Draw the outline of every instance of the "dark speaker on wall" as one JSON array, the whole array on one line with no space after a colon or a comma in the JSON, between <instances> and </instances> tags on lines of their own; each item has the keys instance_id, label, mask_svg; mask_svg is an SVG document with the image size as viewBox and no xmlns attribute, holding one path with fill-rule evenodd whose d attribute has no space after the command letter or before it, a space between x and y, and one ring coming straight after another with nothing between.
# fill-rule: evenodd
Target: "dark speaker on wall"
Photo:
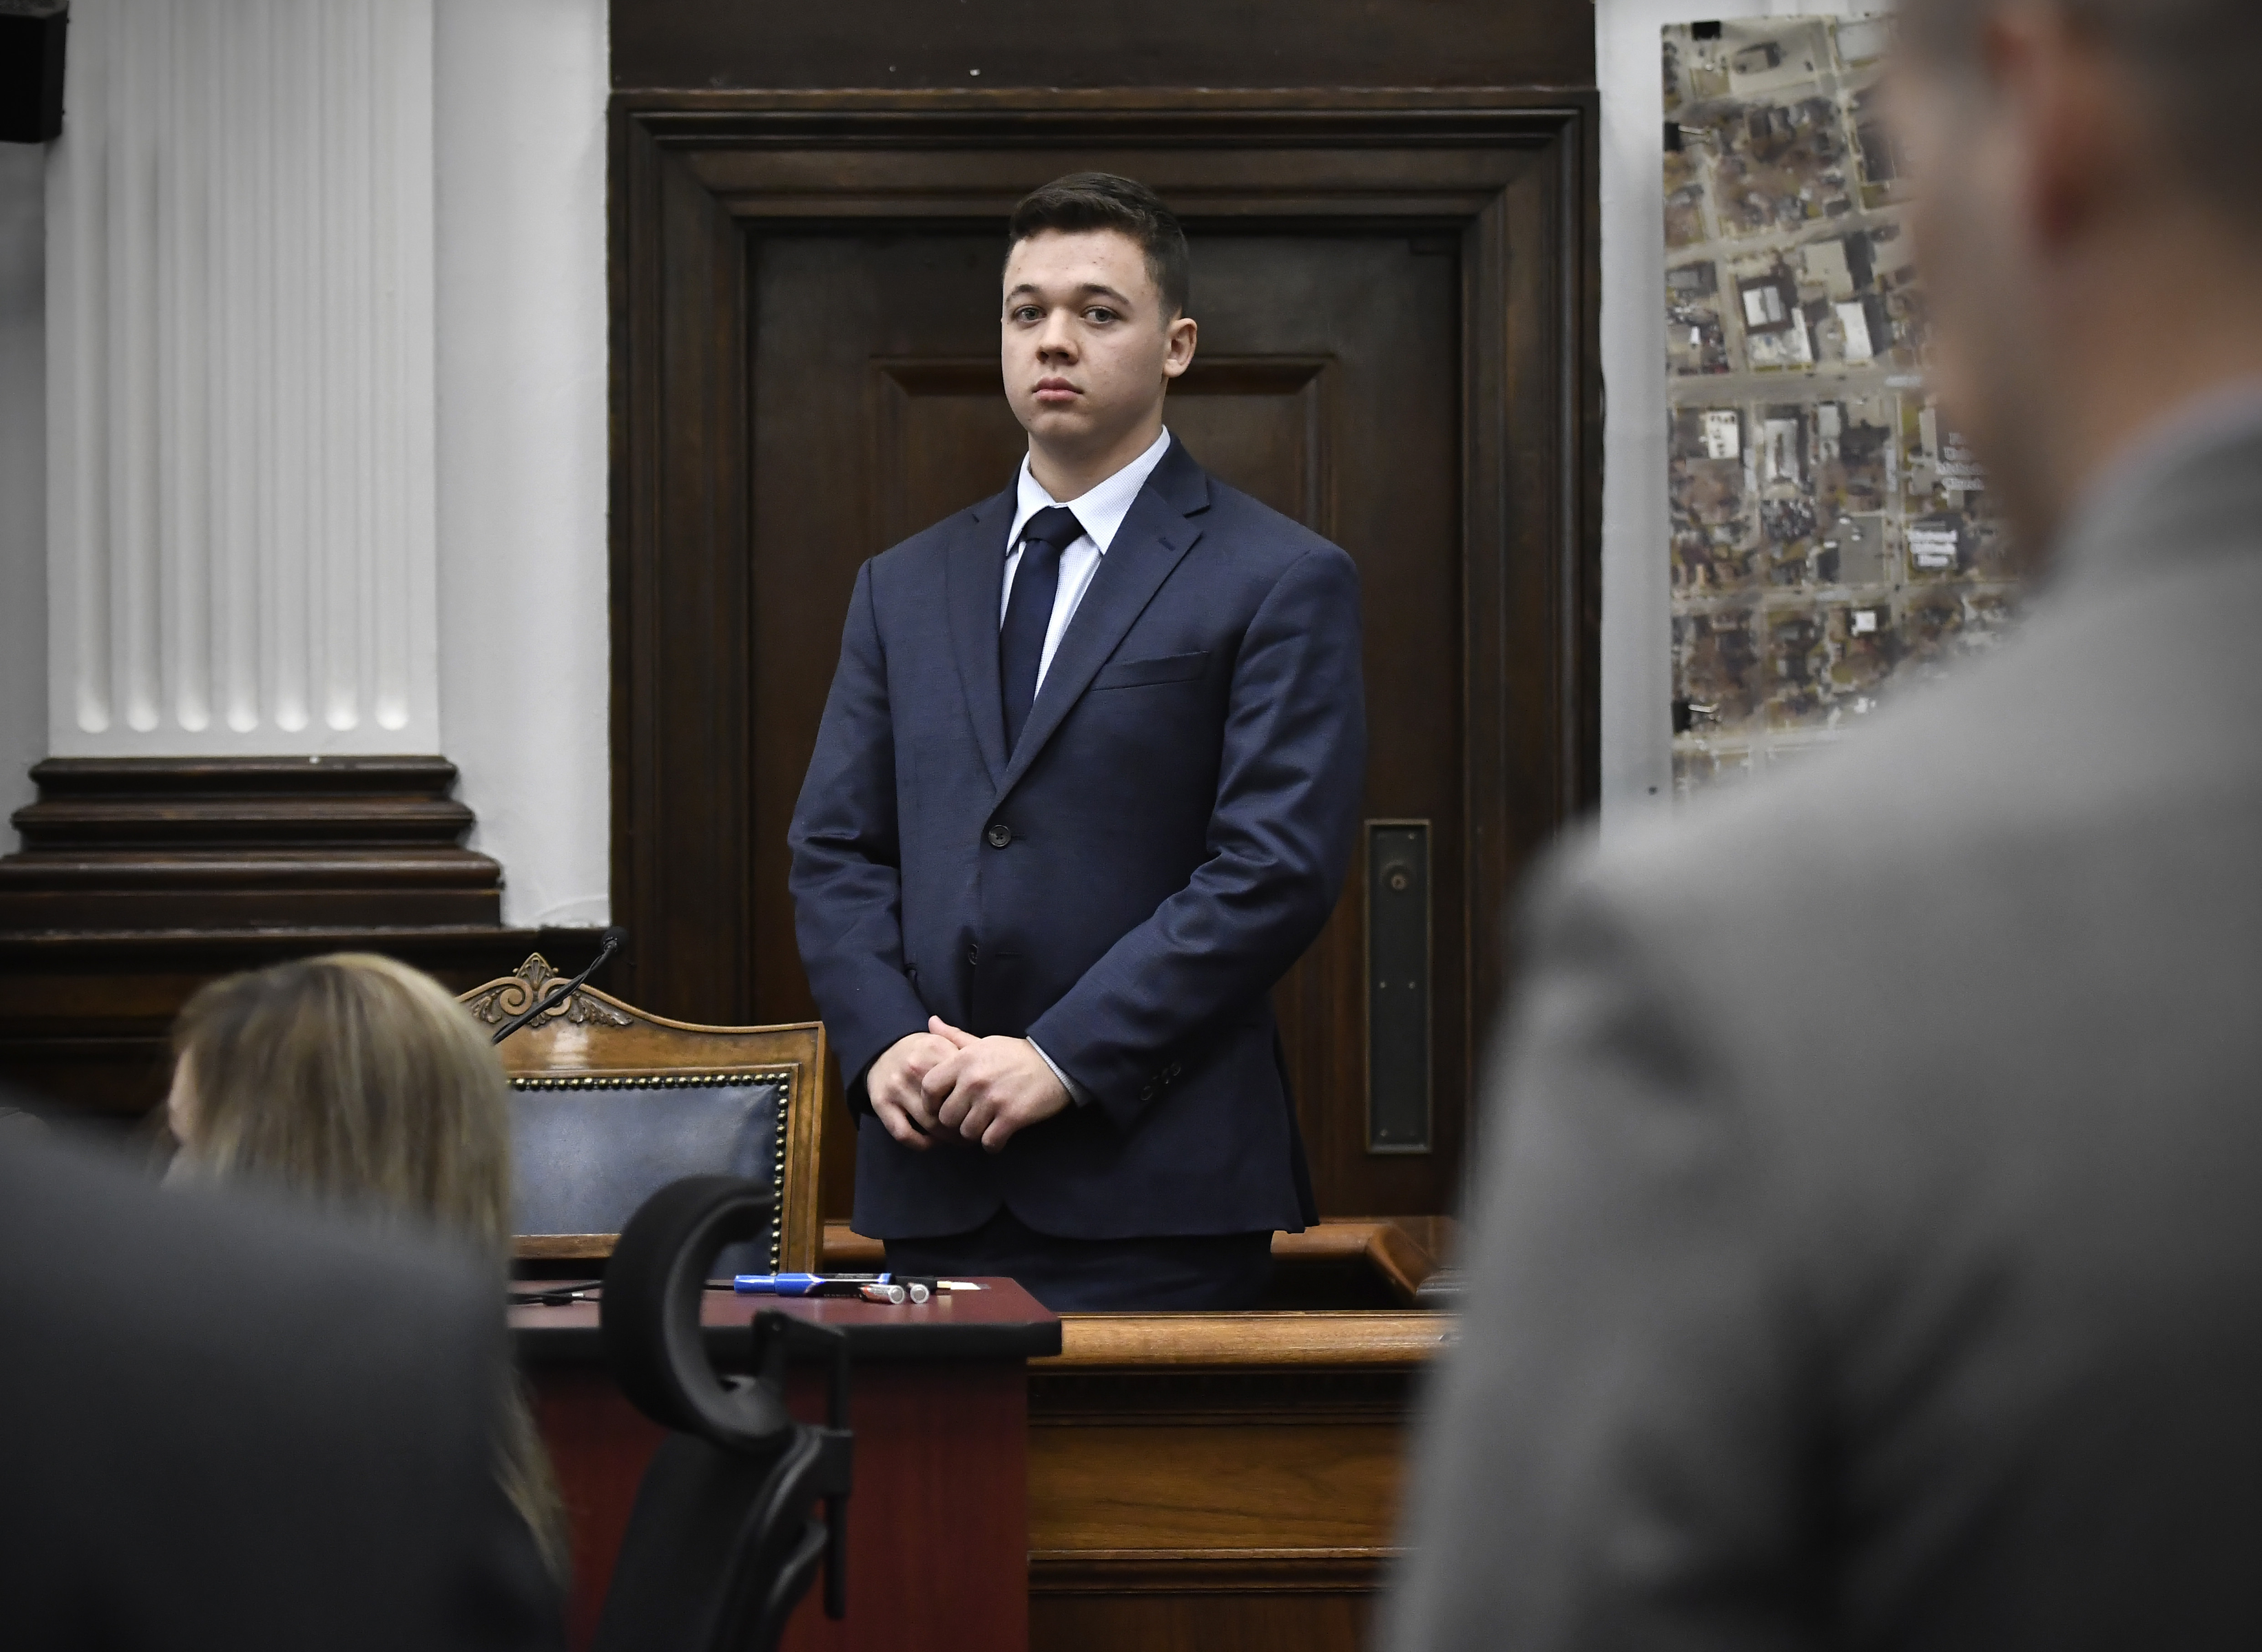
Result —
<instances>
[{"instance_id":1,"label":"dark speaker on wall","mask_svg":"<svg viewBox=\"0 0 2262 1652\"><path fill-rule=\"evenodd\" d=\"M0 0L0 141L44 143L57 137L61 131L65 39L68 11L61 0Z\"/></svg>"}]
</instances>

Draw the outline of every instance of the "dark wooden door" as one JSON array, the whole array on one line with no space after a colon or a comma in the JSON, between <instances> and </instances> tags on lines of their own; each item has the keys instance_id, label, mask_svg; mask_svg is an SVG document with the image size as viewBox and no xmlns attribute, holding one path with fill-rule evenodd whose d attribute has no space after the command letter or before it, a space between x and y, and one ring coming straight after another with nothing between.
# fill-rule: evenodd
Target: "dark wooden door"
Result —
<instances>
[{"instance_id":1,"label":"dark wooden door","mask_svg":"<svg viewBox=\"0 0 2262 1652\"><path fill-rule=\"evenodd\" d=\"M860 559L1007 481L1020 445L995 377L998 235L1015 198L1061 172L1085 166L1142 177L1188 215L1204 349L1168 416L1201 461L1344 543L1365 569L1372 753L1368 820L1426 822L1428 875L1385 898L1413 827L1377 827L1372 841L1396 845L1279 994L1325 1210L1342 1216L1451 1210L1471 1104L1470 1067L1505 974L1495 921L1525 862L1595 791L1597 602L1591 93L1493 87L1441 91L1155 92L1130 99L1064 92L620 92L613 109L615 910L631 933L612 982L630 999L682 1019L731 1022L808 1014L784 893L784 830L835 659L842 604ZM1367 1042L1394 1048L1384 1073L1417 1072L1412 1116L1430 1123L1424 1152L1369 1151ZM1429 1003L1413 1021L1385 1005L1363 930L1430 970ZM826 1210L843 1213L853 1169L838 1136L826 1145Z\"/></svg>"},{"instance_id":2,"label":"dark wooden door","mask_svg":"<svg viewBox=\"0 0 2262 1652\"><path fill-rule=\"evenodd\" d=\"M1445 1209L1458 1175L1468 1042L1464 823L1459 236L1400 227L1383 233L1194 233L1194 314L1202 326L1196 364L1171 393L1165 417L1193 456L1215 473L1345 546L1363 574L1371 746L1365 814L1429 823L1430 1136L1426 1152L1370 1152L1365 839L1329 927L1275 994L1322 1212L1332 1216ZM796 952L787 880L786 826L813 745L855 569L867 556L1006 485L1027 444L1001 392L998 353L999 235L940 227L758 232L751 240L753 761L753 1013L764 1021L815 1014ZM833 1121L827 1205L845 1210L851 1165L844 1121Z\"/></svg>"}]
</instances>

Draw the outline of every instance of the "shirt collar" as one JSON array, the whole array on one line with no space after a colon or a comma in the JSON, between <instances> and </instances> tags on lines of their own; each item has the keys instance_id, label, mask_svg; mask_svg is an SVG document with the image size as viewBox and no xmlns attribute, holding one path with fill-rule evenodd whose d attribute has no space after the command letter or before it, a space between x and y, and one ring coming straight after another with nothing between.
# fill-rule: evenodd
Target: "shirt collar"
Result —
<instances>
[{"instance_id":1,"label":"shirt collar","mask_svg":"<svg viewBox=\"0 0 2262 1652\"><path fill-rule=\"evenodd\" d=\"M1117 472L1068 503L1084 530L1104 556L1144 485L1168 450L1171 436L1166 427L1149 448ZM1019 545L1025 524L1038 511L1064 501L1055 501L1033 476L1025 454L1018 475L1016 511L1005 543L1008 554Z\"/></svg>"}]
</instances>

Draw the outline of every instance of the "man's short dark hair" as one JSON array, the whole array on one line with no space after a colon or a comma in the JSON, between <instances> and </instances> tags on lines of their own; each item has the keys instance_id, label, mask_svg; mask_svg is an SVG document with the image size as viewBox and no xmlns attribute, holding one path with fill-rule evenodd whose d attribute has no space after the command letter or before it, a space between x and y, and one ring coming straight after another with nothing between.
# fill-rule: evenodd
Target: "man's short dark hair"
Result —
<instances>
[{"instance_id":1,"label":"man's short dark hair","mask_svg":"<svg viewBox=\"0 0 2262 1652\"><path fill-rule=\"evenodd\" d=\"M1165 320L1186 312L1189 297L1190 260L1186 240L1178 218L1149 188L1134 180L1107 173L1084 172L1066 175L1033 191L1016 206L1009 223L1009 249L1039 233L1115 230L1127 236L1142 248L1151 278L1161 297Z\"/></svg>"},{"instance_id":2,"label":"man's short dark hair","mask_svg":"<svg viewBox=\"0 0 2262 1652\"><path fill-rule=\"evenodd\" d=\"M2262 59L2262 4L2256 0L2053 0L2064 16L2131 67L2143 84L2175 158L2194 188L2220 209L2252 227L2262 227L2262 126L2252 112L2254 65ZM1919 59L1954 63L1971 58L1984 25L2003 0L1903 0L1899 26Z\"/></svg>"}]
</instances>

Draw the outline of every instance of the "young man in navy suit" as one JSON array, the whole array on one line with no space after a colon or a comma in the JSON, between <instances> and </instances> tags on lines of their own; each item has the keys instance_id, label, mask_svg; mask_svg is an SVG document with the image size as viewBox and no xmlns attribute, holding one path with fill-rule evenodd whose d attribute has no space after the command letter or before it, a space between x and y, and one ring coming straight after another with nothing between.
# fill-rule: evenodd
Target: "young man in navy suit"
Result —
<instances>
[{"instance_id":1,"label":"young man in navy suit","mask_svg":"<svg viewBox=\"0 0 2262 1652\"><path fill-rule=\"evenodd\" d=\"M1206 473L1163 425L1165 391L1195 354L1185 236L1163 202L1130 179L1080 173L1032 193L1012 218L1000 327L1004 384L1029 447L1013 485L865 563L854 585L839 667L790 832L798 944L860 1117L855 1224L904 1272L1012 1275L1055 1309L1238 1308L1253 1304L1268 1279L1271 1234L1315 1218L1268 992L1321 929L1340 891L1361 804L1365 746L1358 574L1342 550Z\"/></svg>"}]
</instances>

